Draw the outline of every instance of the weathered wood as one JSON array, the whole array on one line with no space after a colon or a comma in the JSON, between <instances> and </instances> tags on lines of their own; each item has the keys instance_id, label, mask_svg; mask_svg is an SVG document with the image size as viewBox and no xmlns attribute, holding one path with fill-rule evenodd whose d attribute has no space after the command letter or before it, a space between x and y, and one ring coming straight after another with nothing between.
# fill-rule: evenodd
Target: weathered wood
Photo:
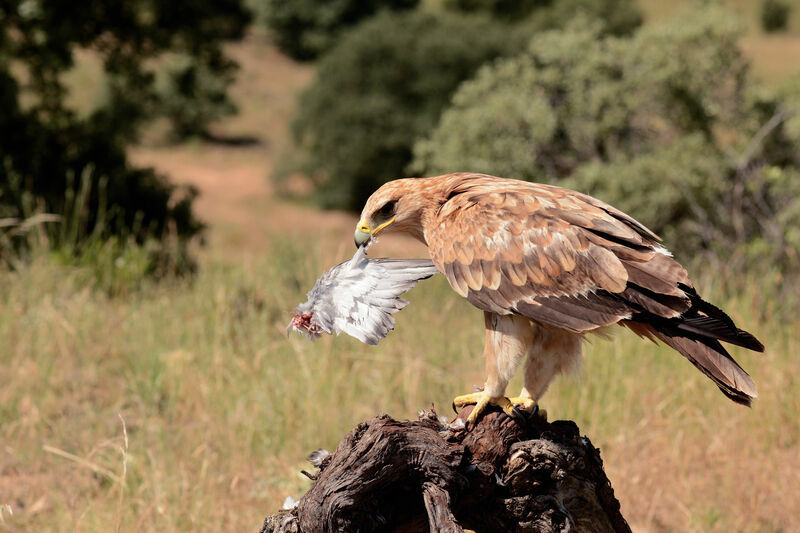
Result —
<instances>
[{"instance_id":1,"label":"weathered wood","mask_svg":"<svg viewBox=\"0 0 800 533\"><path fill-rule=\"evenodd\" d=\"M461 424L472 410L464 408L454 423L448 424L439 419L433 410L422 412L418 421L397 421L384 414L358 425L343 439L332 455L316 455L314 463L319 469L314 485L300 500L296 508L266 517L261 533L373 532L438 532L459 533L470 530L480 532L573 532L619 533L630 531L603 468L599 453L571 421L549 422L535 414L523 423L500 412L487 412L469 432Z\"/></svg>"}]
</instances>

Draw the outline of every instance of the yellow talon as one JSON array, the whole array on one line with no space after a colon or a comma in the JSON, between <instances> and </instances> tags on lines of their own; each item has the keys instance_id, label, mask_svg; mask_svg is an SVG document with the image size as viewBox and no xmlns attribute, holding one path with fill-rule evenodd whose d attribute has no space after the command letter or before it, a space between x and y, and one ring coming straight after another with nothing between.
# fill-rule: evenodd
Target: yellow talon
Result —
<instances>
[{"instance_id":1,"label":"yellow talon","mask_svg":"<svg viewBox=\"0 0 800 533\"><path fill-rule=\"evenodd\" d=\"M478 417L485 409L487 405L491 402L491 398L486 394L482 393L480 399L476 402L475 407L468 417L467 422L467 426L474 425L476 422Z\"/></svg>"},{"instance_id":2,"label":"yellow talon","mask_svg":"<svg viewBox=\"0 0 800 533\"><path fill-rule=\"evenodd\" d=\"M468 405L475 404L475 407L470 414L467 420L467 425L473 425L488 405L494 405L500 407L504 412L510 416L515 416L514 410L516 403L526 409L532 408L537 404L533 399L520 397L510 399L503 396L495 398L491 398L486 392L482 391L456 397L453 401L453 407L462 407Z\"/></svg>"},{"instance_id":3,"label":"yellow talon","mask_svg":"<svg viewBox=\"0 0 800 533\"><path fill-rule=\"evenodd\" d=\"M538 417L542 419L547 420L547 411L538 407L538 403L530 397L515 397L510 399L511 403L518 405L522 408L530 411Z\"/></svg>"},{"instance_id":4,"label":"yellow talon","mask_svg":"<svg viewBox=\"0 0 800 533\"><path fill-rule=\"evenodd\" d=\"M529 397L513 397L508 400L513 404L518 405L525 409L533 409L537 405L536 401Z\"/></svg>"},{"instance_id":5,"label":"yellow talon","mask_svg":"<svg viewBox=\"0 0 800 533\"><path fill-rule=\"evenodd\" d=\"M457 396L453 401L453 407L463 407L467 405L476 404L480 401L482 397L487 396L483 391L473 393L459 396Z\"/></svg>"}]
</instances>

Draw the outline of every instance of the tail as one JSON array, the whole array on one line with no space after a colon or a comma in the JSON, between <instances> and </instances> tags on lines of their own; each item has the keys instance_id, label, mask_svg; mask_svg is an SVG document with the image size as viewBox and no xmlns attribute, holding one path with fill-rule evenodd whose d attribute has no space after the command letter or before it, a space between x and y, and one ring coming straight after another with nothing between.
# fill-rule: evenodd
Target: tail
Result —
<instances>
[{"instance_id":1,"label":"tail","mask_svg":"<svg viewBox=\"0 0 800 533\"><path fill-rule=\"evenodd\" d=\"M757 397L757 389L753 380L730 355L720 342L725 342L760 352L764 351L764 345L751 334L736 327L731 318L720 309L703 300L692 287L682 284L678 286L690 300L690 308L679 316L672 318L664 318L648 312L635 313L626 325L640 335L660 340L683 355L715 383L726 396L737 403L750 406L751 400Z\"/></svg>"}]
</instances>

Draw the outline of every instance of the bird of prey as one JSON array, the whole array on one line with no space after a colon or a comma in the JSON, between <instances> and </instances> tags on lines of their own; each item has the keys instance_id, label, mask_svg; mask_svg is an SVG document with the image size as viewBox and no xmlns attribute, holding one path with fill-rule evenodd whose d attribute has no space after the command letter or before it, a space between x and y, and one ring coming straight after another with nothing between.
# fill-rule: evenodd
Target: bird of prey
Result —
<instances>
[{"instance_id":1,"label":"bird of prey","mask_svg":"<svg viewBox=\"0 0 800 533\"><path fill-rule=\"evenodd\" d=\"M352 259L333 267L320 276L307 296L308 300L294 308L295 315L287 328L287 335L291 329L303 332L312 341L324 333L331 334L344 332L370 345L375 345L394 328L395 320L392 314L404 308L409 302L399 297L415 286L417 282L439 272L430 260L410 259L366 259L367 244L358 248Z\"/></svg>"},{"instance_id":2,"label":"bird of prey","mask_svg":"<svg viewBox=\"0 0 800 533\"><path fill-rule=\"evenodd\" d=\"M515 404L533 409L555 376L574 367L580 362L582 341L587 333L605 333L612 324L624 326L643 337L661 341L681 353L716 384L727 398L748 406L757 395L755 383L722 346L721 341L762 352L765 347L752 335L738 328L723 311L700 298L685 270L660 243L660 238L632 217L593 197L559 187L471 173L456 173L433 177L394 180L383 185L368 198L355 231L355 243L360 246L381 233L393 231L409 234L428 246L431 259L456 292L485 313L486 382L482 391L455 398L455 407L477 404L467 421L472 424L488 405L495 405L512 415ZM505 397L506 386L521 362L526 361L523 388L518 398Z\"/></svg>"}]
</instances>

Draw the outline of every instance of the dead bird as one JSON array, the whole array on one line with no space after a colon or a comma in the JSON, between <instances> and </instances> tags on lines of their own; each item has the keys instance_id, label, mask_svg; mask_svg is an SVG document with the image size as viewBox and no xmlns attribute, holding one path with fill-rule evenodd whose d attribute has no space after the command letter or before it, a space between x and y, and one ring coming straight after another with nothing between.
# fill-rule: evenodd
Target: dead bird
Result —
<instances>
[{"instance_id":1,"label":"dead bird","mask_svg":"<svg viewBox=\"0 0 800 533\"><path fill-rule=\"evenodd\" d=\"M375 345L395 327L395 319L392 315L407 306L409 302L399 297L412 288L421 280L428 278L439 272L432 261L420 259L370 259L366 257L367 246L359 246L353 258L333 267L321 275L307 295L308 300L295 308L293 317L287 328L287 336L292 329L303 333L312 341L324 334L331 334L344 332L367 344Z\"/></svg>"}]
</instances>

